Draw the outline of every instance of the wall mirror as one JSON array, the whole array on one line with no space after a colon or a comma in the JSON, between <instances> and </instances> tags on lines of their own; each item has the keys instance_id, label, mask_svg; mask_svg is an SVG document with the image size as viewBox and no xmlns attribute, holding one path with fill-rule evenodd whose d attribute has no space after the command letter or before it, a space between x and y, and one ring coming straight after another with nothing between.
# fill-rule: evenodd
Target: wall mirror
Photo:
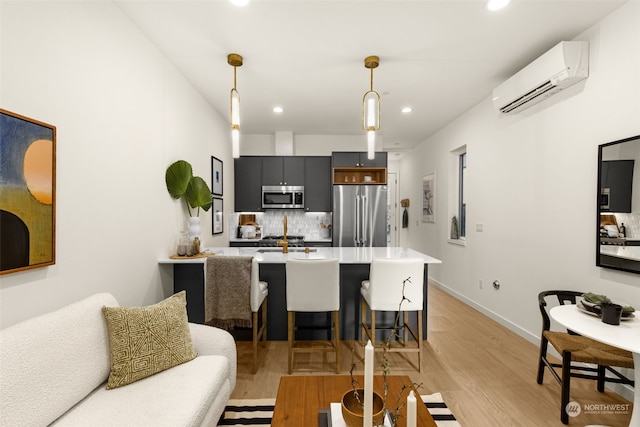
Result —
<instances>
[{"instance_id":1,"label":"wall mirror","mask_svg":"<svg viewBox=\"0 0 640 427\"><path fill-rule=\"evenodd\" d=\"M631 272L640 273L640 135L600 145L598 151L597 226L596 266L618 269Z\"/></svg>"}]
</instances>

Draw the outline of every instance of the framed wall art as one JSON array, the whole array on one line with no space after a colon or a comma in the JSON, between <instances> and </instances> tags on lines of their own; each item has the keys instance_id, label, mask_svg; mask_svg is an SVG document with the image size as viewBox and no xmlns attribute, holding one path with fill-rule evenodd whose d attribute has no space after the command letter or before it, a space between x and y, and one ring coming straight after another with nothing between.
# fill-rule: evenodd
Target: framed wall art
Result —
<instances>
[{"instance_id":1,"label":"framed wall art","mask_svg":"<svg viewBox=\"0 0 640 427\"><path fill-rule=\"evenodd\" d=\"M214 196L223 196L223 162L219 159L213 156L212 156L211 160L212 168L212 192Z\"/></svg>"},{"instance_id":2,"label":"framed wall art","mask_svg":"<svg viewBox=\"0 0 640 427\"><path fill-rule=\"evenodd\" d=\"M48 124L4 110L0 108L0 158L2 162L0 169L0 274L4 274L47 266L55 264L55 247L56 138L56 128Z\"/></svg>"},{"instance_id":3,"label":"framed wall art","mask_svg":"<svg viewBox=\"0 0 640 427\"><path fill-rule=\"evenodd\" d=\"M422 222L426 222L435 223L435 172L422 177Z\"/></svg>"},{"instance_id":4,"label":"framed wall art","mask_svg":"<svg viewBox=\"0 0 640 427\"><path fill-rule=\"evenodd\" d=\"M223 199L219 198L213 198L213 207L212 218L213 222L212 229L212 234L219 234L223 233L223 217L224 219L223 210Z\"/></svg>"}]
</instances>

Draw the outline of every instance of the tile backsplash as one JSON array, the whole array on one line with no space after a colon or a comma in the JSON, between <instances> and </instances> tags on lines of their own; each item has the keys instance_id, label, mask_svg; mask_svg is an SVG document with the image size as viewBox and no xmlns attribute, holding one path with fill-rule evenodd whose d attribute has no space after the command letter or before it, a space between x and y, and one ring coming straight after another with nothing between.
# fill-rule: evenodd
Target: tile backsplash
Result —
<instances>
[{"instance_id":1,"label":"tile backsplash","mask_svg":"<svg viewBox=\"0 0 640 427\"><path fill-rule=\"evenodd\" d=\"M635 239L640 238L640 213L615 213L616 220L619 227L624 223L625 228L626 232L626 237Z\"/></svg>"},{"instance_id":2,"label":"tile backsplash","mask_svg":"<svg viewBox=\"0 0 640 427\"><path fill-rule=\"evenodd\" d=\"M279 235L283 235L283 217L287 215L288 235L302 235L307 240L325 239L331 236L323 235L321 224L328 225L332 223L332 213L328 212L307 212L296 210L268 210L270 211L251 213L256 215L256 222L260 226L262 236ZM237 230L239 217L240 213L232 212L229 218L229 230ZM232 236L235 235L232 231Z\"/></svg>"}]
</instances>

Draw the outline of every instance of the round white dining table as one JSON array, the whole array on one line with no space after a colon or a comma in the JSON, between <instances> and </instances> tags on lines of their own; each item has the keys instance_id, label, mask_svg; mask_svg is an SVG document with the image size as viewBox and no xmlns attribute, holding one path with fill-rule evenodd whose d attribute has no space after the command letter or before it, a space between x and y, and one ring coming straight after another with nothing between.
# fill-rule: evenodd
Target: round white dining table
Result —
<instances>
[{"instance_id":1,"label":"round white dining table","mask_svg":"<svg viewBox=\"0 0 640 427\"><path fill-rule=\"evenodd\" d=\"M551 317L561 325L579 334L610 345L633 352L634 366L634 376L636 387L640 384L640 320L637 315L632 319L620 321L620 325L610 325L602 322L600 318L582 311L572 304L553 307L550 311ZM634 390L633 409L629 427L640 427L640 394Z\"/></svg>"}]
</instances>

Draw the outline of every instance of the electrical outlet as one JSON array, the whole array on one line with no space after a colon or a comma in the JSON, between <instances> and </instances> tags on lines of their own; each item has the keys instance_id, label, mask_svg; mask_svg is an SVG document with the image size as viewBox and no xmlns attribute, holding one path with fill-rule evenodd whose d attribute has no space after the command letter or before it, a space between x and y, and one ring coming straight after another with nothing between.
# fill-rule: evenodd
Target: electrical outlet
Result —
<instances>
[{"instance_id":1,"label":"electrical outlet","mask_svg":"<svg viewBox=\"0 0 640 427\"><path fill-rule=\"evenodd\" d=\"M483 224L479 223L480 224L476 224L476 232L483 232Z\"/></svg>"}]
</instances>

